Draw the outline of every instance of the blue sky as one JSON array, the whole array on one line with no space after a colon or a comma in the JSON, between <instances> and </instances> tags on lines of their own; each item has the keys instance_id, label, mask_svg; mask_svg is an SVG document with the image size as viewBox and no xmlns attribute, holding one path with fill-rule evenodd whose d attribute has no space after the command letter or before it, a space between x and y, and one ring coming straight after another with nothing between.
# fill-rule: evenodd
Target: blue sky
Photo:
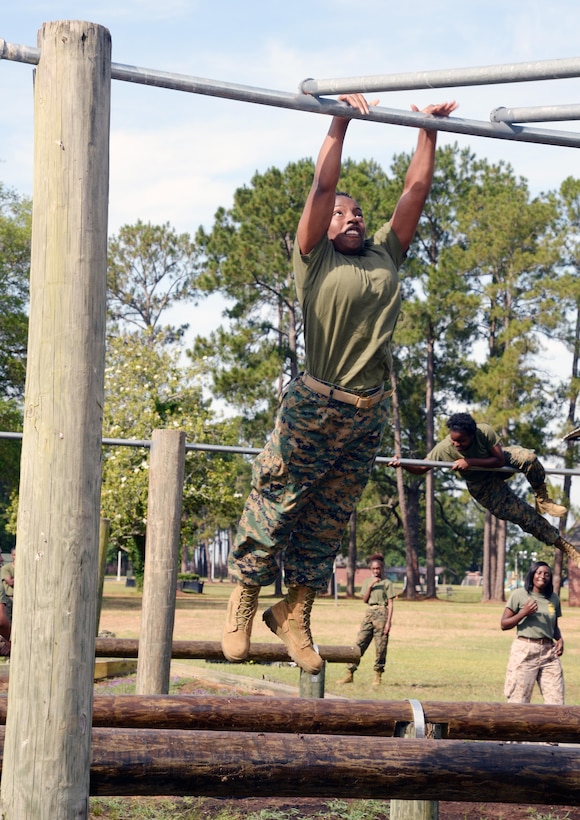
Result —
<instances>
[{"instance_id":1,"label":"blue sky","mask_svg":"<svg viewBox=\"0 0 580 820\"><path fill-rule=\"evenodd\" d=\"M358 4L341 0L296 0L284 3L267 0L201 2L197 0L51 0L21 0L17 3L0 4L0 37L11 43L34 46L43 21L73 19L103 24L111 32L113 62L294 93L302 79L356 76L541 61L578 56L580 51L578 0L471 0L415 0L411 3L391 4L376 0ZM194 234L200 224L210 228L217 207L230 207L235 189L249 182L254 172L316 154L329 122L322 116L113 81L112 90L109 234L139 219L159 224L168 222L178 230ZM2 60L0 64L0 181L22 193L31 195L33 125L32 66ZM487 121L494 107L579 102L580 79L519 84L379 94L383 106L408 110L412 102L421 107L441 99L457 99L461 118ZM491 161L506 159L529 183L533 193L556 188L566 176L579 174L579 149L534 145L440 133L439 144L456 141ZM355 121L350 126L344 153L356 160L373 158L387 169L394 153L412 150L416 140L415 129ZM194 323L200 334L219 323L221 304L215 299L196 312ZM580 129L580 124L554 124L546 127Z\"/></svg>"},{"instance_id":2,"label":"blue sky","mask_svg":"<svg viewBox=\"0 0 580 820\"><path fill-rule=\"evenodd\" d=\"M389 4L381 0L367 0L363 5L339 0L296 0L292 3L173 0L112 0L71 2L23 0L18 3L3 3L0 12L0 36L9 42L36 46L37 31L45 20L81 19L106 25L112 35L113 61L293 93L305 77L337 77L523 62L578 56L580 51L579 14L576 0L490 0L468 4L454 0ZM253 172L315 154L328 125L325 117L113 81L111 127L110 233L139 219L170 223L178 229L194 233L198 225L210 226L217 206L230 206L234 190L250 180ZM32 67L0 60L0 180L26 194L32 193ZM490 111L497 106L533 105L578 102L580 79L495 86L380 94L383 106L406 109L414 102L420 106L439 99L456 98L460 105L457 116L488 121ZM491 161L503 158L528 179L533 192L555 188L567 174L577 175L578 149L508 143L504 141L441 134L440 143L456 141ZM373 123L352 123L344 152L355 159L372 158L388 168L393 153L412 150L416 136L414 129ZM555 124L547 127L575 129L578 125Z\"/></svg>"}]
</instances>

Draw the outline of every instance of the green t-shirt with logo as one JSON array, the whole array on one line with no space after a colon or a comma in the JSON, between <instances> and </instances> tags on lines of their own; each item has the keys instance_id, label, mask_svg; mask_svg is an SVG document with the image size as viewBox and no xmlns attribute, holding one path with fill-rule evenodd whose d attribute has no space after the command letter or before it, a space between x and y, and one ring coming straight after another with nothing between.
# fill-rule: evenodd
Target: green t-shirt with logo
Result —
<instances>
[{"instance_id":1,"label":"green t-shirt with logo","mask_svg":"<svg viewBox=\"0 0 580 820\"><path fill-rule=\"evenodd\" d=\"M530 597L537 602L538 610L525 617L517 626L517 636L536 639L543 638L554 638L554 631L557 619L562 616L560 600L557 594L553 592L549 599L538 593L528 592L523 588L518 588L512 592L506 605L509 609L515 613L519 612L524 606Z\"/></svg>"}]
</instances>

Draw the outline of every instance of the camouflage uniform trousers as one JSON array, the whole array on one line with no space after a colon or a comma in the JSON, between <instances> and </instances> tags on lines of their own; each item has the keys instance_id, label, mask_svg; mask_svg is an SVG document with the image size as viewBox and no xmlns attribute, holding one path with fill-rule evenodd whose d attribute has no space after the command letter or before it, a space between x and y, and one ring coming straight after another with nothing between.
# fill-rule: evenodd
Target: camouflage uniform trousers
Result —
<instances>
[{"instance_id":1,"label":"camouflage uniform trousers","mask_svg":"<svg viewBox=\"0 0 580 820\"><path fill-rule=\"evenodd\" d=\"M239 523L235 544L228 561L230 572L237 581L250 586L265 586L274 582L280 572L276 559L283 550L285 581L288 587L305 586L321 591L326 589L333 570L333 565L347 523L368 481L380 444L388 412L388 397L368 409L360 409L321 395L306 387L299 376L289 386L283 397L271 438L254 463L252 473L252 488Z\"/></svg>"},{"instance_id":2,"label":"camouflage uniform trousers","mask_svg":"<svg viewBox=\"0 0 580 820\"><path fill-rule=\"evenodd\" d=\"M564 705L564 683L563 672L560 658L556 653L554 644L540 643L517 638L512 643L505 679L504 694L510 703L530 703L535 683L537 682L545 704Z\"/></svg>"},{"instance_id":3,"label":"camouflage uniform trousers","mask_svg":"<svg viewBox=\"0 0 580 820\"><path fill-rule=\"evenodd\" d=\"M482 482L470 482L466 480L468 490L474 499L500 519L510 521L545 544L553 545L559 537L559 531L532 507L516 495L506 483L506 474L490 472ZM534 451L515 446L503 448L506 459L506 465L515 469L524 474L533 489L538 488L545 480L545 471Z\"/></svg>"},{"instance_id":4,"label":"camouflage uniform trousers","mask_svg":"<svg viewBox=\"0 0 580 820\"><path fill-rule=\"evenodd\" d=\"M376 656L374 666L374 671L383 672L385 667L388 642L389 636L384 634L384 629L387 618L388 611L386 606L369 606L360 627L356 640L362 658L374 637ZM347 667L351 672L355 672L360 664L349 664Z\"/></svg>"}]
</instances>

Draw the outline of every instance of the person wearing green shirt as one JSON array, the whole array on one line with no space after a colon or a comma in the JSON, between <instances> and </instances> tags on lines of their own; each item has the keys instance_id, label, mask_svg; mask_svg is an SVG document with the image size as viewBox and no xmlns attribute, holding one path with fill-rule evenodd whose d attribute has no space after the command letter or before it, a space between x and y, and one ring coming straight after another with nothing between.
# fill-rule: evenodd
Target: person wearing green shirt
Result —
<instances>
[{"instance_id":1,"label":"person wearing green shirt","mask_svg":"<svg viewBox=\"0 0 580 820\"><path fill-rule=\"evenodd\" d=\"M566 508L553 502L549 497L545 479L545 470L534 451L517 446L502 447L498 435L487 423L476 423L472 416L466 413L455 413L446 421L450 433L425 457L427 461L453 462L452 468L464 479L470 495L498 518L514 523L543 543L561 550L580 567L580 554L573 545L564 538L555 527L544 518L543 513L561 518L566 512ZM523 501L506 483L513 473L493 471L505 466L524 474L535 495L535 508ZM389 466L403 466L408 472L419 475L427 472L432 467L417 465L401 465L398 457L389 462Z\"/></svg>"},{"instance_id":2,"label":"person wearing green shirt","mask_svg":"<svg viewBox=\"0 0 580 820\"><path fill-rule=\"evenodd\" d=\"M564 705L564 678L560 659L564 650L564 644L558 621L562 614L560 600L553 588L552 571L548 564L539 560L531 565L524 582L524 587L512 591L501 619L501 630L517 629L517 634L512 644L506 674L504 693L510 703L530 703L534 687L537 682L545 704Z\"/></svg>"},{"instance_id":3,"label":"person wearing green shirt","mask_svg":"<svg viewBox=\"0 0 580 820\"><path fill-rule=\"evenodd\" d=\"M371 577L364 580L361 589L362 598L367 608L357 636L356 643L360 650L360 656L362 657L374 639L376 653L374 667L375 674L372 686L380 685L386 662L387 649L393 614L393 602L395 594L392 582L384 577L384 557L378 553L370 557ZM358 668L359 663L352 663L347 666L346 676L337 682L341 684L352 683L354 674Z\"/></svg>"},{"instance_id":4,"label":"person wearing green shirt","mask_svg":"<svg viewBox=\"0 0 580 820\"><path fill-rule=\"evenodd\" d=\"M437 123L456 109L455 101L426 106L422 113L432 118L432 128L419 128L416 148L406 173L403 189L390 220L367 238L363 211L354 197L338 190L344 140L350 120L348 108L365 117L371 108L362 94L339 95L345 115L333 116L318 155L313 179L297 228L293 251L295 285L304 318L305 372L293 379L282 394L274 431L252 467L252 487L240 519L228 566L236 585L229 599L222 639L222 652L229 661L240 662L248 658L252 623L258 607L259 588L272 584L280 574L279 556L284 553L284 577L288 594L262 614L267 627L285 643L290 657L308 674L319 674L323 661L314 647L310 627L310 615L316 594L327 588L344 529L368 481L389 415L389 398L385 388L391 370L391 342L401 303L398 272L413 238L431 185L435 162Z\"/></svg>"}]
</instances>

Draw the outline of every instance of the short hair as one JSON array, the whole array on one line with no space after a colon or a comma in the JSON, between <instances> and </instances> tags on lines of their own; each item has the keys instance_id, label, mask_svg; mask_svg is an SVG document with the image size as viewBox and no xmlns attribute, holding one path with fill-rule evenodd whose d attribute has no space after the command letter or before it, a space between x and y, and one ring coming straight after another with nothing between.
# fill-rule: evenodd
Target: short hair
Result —
<instances>
[{"instance_id":1,"label":"short hair","mask_svg":"<svg viewBox=\"0 0 580 820\"><path fill-rule=\"evenodd\" d=\"M369 556L369 564L373 562L373 561L377 561L384 564L384 557L382 554L376 553Z\"/></svg>"},{"instance_id":2,"label":"short hair","mask_svg":"<svg viewBox=\"0 0 580 820\"><path fill-rule=\"evenodd\" d=\"M476 434L477 427L476 423L472 416L467 413L455 413L450 416L447 421L447 426L450 431L463 432L467 433L472 436Z\"/></svg>"},{"instance_id":3,"label":"short hair","mask_svg":"<svg viewBox=\"0 0 580 820\"><path fill-rule=\"evenodd\" d=\"M531 593L533 589L533 580L535 573L539 567L546 566L550 573L550 578L542 594L548 599L553 593L553 580L551 567L545 561L536 561L531 564L524 581L524 586L527 592Z\"/></svg>"}]
</instances>

